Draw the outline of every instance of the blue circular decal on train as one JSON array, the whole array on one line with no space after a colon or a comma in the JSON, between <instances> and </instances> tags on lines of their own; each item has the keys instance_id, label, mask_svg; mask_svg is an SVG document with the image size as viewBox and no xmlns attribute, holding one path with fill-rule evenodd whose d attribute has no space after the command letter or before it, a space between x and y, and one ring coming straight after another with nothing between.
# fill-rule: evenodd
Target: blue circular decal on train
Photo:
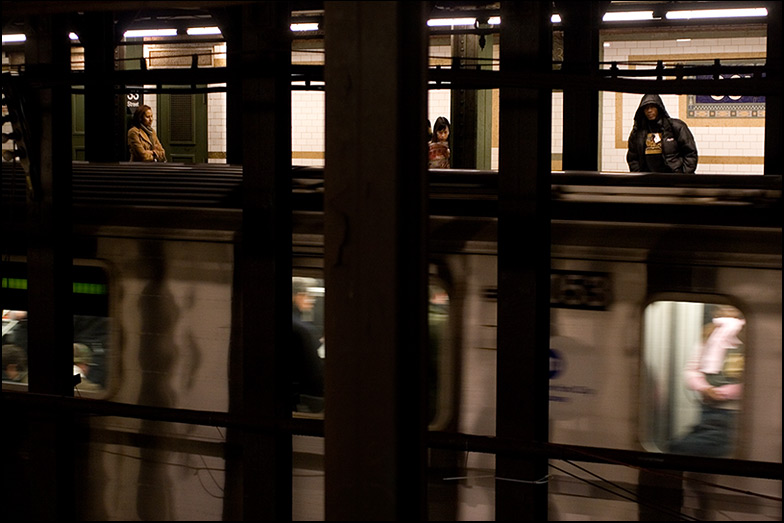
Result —
<instances>
[{"instance_id":1,"label":"blue circular decal on train","mask_svg":"<svg viewBox=\"0 0 784 523\"><path fill-rule=\"evenodd\" d=\"M551 348L549 351L550 352L549 377L550 379L554 379L563 372L564 362L559 353Z\"/></svg>"},{"instance_id":2,"label":"blue circular decal on train","mask_svg":"<svg viewBox=\"0 0 784 523\"><path fill-rule=\"evenodd\" d=\"M596 406L595 399L599 391L599 378L600 374L596 366L596 352L594 348L574 338L562 336L555 336L550 338L549 358L549 391L550 413L551 418L559 420L573 419L589 415Z\"/></svg>"}]
</instances>

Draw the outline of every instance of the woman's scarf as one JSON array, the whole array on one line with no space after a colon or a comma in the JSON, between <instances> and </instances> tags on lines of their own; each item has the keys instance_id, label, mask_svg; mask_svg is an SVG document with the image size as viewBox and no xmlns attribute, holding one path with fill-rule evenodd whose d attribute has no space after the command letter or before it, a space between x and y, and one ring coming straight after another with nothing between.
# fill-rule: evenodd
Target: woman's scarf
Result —
<instances>
[{"instance_id":1,"label":"woman's scarf","mask_svg":"<svg viewBox=\"0 0 784 523\"><path fill-rule=\"evenodd\" d=\"M147 126L142 123L138 124L142 130L147 134L151 142L152 140L153 142L153 136L154 130L151 128Z\"/></svg>"}]
</instances>

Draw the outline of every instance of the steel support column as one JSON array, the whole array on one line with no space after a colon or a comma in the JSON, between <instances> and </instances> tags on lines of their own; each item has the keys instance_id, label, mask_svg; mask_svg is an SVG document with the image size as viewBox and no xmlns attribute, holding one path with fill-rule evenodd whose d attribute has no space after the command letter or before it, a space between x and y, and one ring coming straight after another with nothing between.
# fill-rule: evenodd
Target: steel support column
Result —
<instances>
[{"instance_id":1,"label":"steel support column","mask_svg":"<svg viewBox=\"0 0 784 523\"><path fill-rule=\"evenodd\" d=\"M283 2L260 2L241 7L241 66L242 126L243 197L241 241L237 252L235 286L235 311L239 311L238 337L233 338L231 357L231 386L230 411L244 420L246 427L229 437L230 459L227 468L228 483L224 516L228 519L287 521L291 519L292 491L292 451L291 434L283 428L291 417L290 394L289 350L291 334L291 128L289 3ZM253 430L250 426L260 423L278 428L270 430Z\"/></svg>"},{"instance_id":2,"label":"steel support column","mask_svg":"<svg viewBox=\"0 0 784 523\"><path fill-rule=\"evenodd\" d=\"M782 105L782 97L780 93L776 94L768 93L766 97L765 139L764 162L764 174L781 175L784 171L784 149L783 145L784 129L784 111ZM771 68L768 73L772 80L782 81L782 66L784 62L782 58L782 1L772 1L765 4L768 10L767 25L767 52L766 65Z\"/></svg>"},{"instance_id":3,"label":"steel support column","mask_svg":"<svg viewBox=\"0 0 784 523\"><path fill-rule=\"evenodd\" d=\"M449 140L451 144L451 167L462 169L477 169L477 149L478 89L452 89L451 94L451 134ZM452 44L453 67L457 68L472 69L476 67L479 45L477 35L461 34L451 36Z\"/></svg>"},{"instance_id":4,"label":"steel support column","mask_svg":"<svg viewBox=\"0 0 784 523\"><path fill-rule=\"evenodd\" d=\"M599 141L599 91L576 84L567 86L563 92L563 170L575 170L594 171L598 170ZM606 2L588 2L578 1L556 1L556 6L562 19L564 56L563 69L564 73L588 76L598 69L599 57L599 26Z\"/></svg>"},{"instance_id":5,"label":"steel support column","mask_svg":"<svg viewBox=\"0 0 784 523\"><path fill-rule=\"evenodd\" d=\"M125 95L116 94L112 85L106 81L114 72L116 43L114 17L112 12L88 12L83 15L80 37L85 49L85 69L88 79L85 89L85 160L93 162L111 162L125 160L128 153L125 124Z\"/></svg>"},{"instance_id":6,"label":"steel support column","mask_svg":"<svg viewBox=\"0 0 784 523\"><path fill-rule=\"evenodd\" d=\"M551 127L551 89L534 90L521 86L500 89L499 154L498 296L497 366L497 407L496 436L501 439L519 440L523 445L548 441L549 306ZM501 66L503 72L534 71L545 74L550 70L552 49L551 2L501 2ZM543 457L525 459L499 453L496 462L496 520L547 521L547 459Z\"/></svg>"},{"instance_id":7,"label":"steel support column","mask_svg":"<svg viewBox=\"0 0 784 523\"><path fill-rule=\"evenodd\" d=\"M244 114L241 79L242 74L243 62L242 58L243 50L242 30L240 25L243 18L241 6L230 6L224 7L212 7L209 11L212 17L218 21L222 33L226 42L227 52L227 67L229 71L229 76L226 88L226 163L238 165L243 163L242 115Z\"/></svg>"},{"instance_id":8,"label":"steel support column","mask_svg":"<svg viewBox=\"0 0 784 523\"><path fill-rule=\"evenodd\" d=\"M65 80L70 72L70 44L64 16L32 16L25 31L28 36L25 49L26 72L33 78L46 79L41 84L29 85L25 95L30 105L26 108L30 138L27 148L30 161L31 191L28 200L28 343L29 388L31 392L64 396L73 396L73 338L71 220L71 105L70 90ZM74 489L73 434L70 416L66 414L54 421L43 416L41 422L31 413L30 433L49 453L30 456L31 478L35 500L28 507L31 519L74 519Z\"/></svg>"},{"instance_id":9,"label":"steel support column","mask_svg":"<svg viewBox=\"0 0 784 523\"><path fill-rule=\"evenodd\" d=\"M426 138L425 134L426 74L425 2L326 2L326 85L325 256L326 304L325 511L327 520L426 520L425 446L426 416L425 370L427 315L426 212Z\"/></svg>"},{"instance_id":10,"label":"steel support column","mask_svg":"<svg viewBox=\"0 0 784 523\"><path fill-rule=\"evenodd\" d=\"M26 44L26 68L31 78L47 78L46 84L27 85L27 112L31 141L27 148L30 159L31 191L28 198L28 248L29 344L30 391L64 395L73 395L72 369L73 361L71 218L71 115L69 86L63 81L70 72L70 57L67 30L57 17L38 17L31 21L29 32L33 37Z\"/></svg>"}]
</instances>

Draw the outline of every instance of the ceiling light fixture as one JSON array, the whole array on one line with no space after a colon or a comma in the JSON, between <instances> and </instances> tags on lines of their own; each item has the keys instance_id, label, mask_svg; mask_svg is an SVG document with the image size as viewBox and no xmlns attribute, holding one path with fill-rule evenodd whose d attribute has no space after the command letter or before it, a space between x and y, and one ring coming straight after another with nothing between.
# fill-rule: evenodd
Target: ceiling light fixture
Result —
<instances>
[{"instance_id":1,"label":"ceiling light fixture","mask_svg":"<svg viewBox=\"0 0 784 523\"><path fill-rule=\"evenodd\" d=\"M23 34L2 34L2 43L5 44L7 43L22 42L26 41L26 36Z\"/></svg>"},{"instance_id":2,"label":"ceiling light fixture","mask_svg":"<svg viewBox=\"0 0 784 523\"><path fill-rule=\"evenodd\" d=\"M319 24L315 22L311 23L292 23L290 26L291 31L317 31L319 28Z\"/></svg>"},{"instance_id":3,"label":"ceiling light fixture","mask_svg":"<svg viewBox=\"0 0 784 523\"><path fill-rule=\"evenodd\" d=\"M607 22L624 21L631 21L654 20L653 11L638 11L622 12L618 11L616 12L607 12L603 17L603 21Z\"/></svg>"},{"instance_id":4,"label":"ceiling light fixture","mask_svg":"<svg viewBox=\"0 0 784 523\"><path fill-rule=\"evenodd\" d=\"M221 33L220 29L214 25L209 27L190 27L186 29L187 34L191 36L208 35L220 35Z\"/></svg>"},{"instance_id":5,"label":"ceiling light fixture","mask_svg":"<svg viewBox=\"0 0 784 523\"><path fill-rule=\"evenodd\" d=\"M454 26L475 26L476 18L444 18L442 19L429 19L426 24L431 27Z\"/></svg>"},{"instance_id":6,"label":"ceiling light fixture","mask_svg":"<svg viewBox=\"0 0 784 523\"><path fill-rule=\"evenodd\" d=\"M762 17L767 16L768 12L766 8L763 7L759 8L745 8L723 9L690 10L672 11L667 12L666 19L688 19L719 18Z\"/></svg>"},{"instance_id":7,"label":"ceiling light fixture","mask_svg":"<svg viewBox=\"0 0 784 523\"><path fill-rule=\"evenodd\" d=\"M162 37L177 36L177 29L149 29L145 30L129 30L124 33L124 38L154 37Z\"/></svg>"}]
</instances>

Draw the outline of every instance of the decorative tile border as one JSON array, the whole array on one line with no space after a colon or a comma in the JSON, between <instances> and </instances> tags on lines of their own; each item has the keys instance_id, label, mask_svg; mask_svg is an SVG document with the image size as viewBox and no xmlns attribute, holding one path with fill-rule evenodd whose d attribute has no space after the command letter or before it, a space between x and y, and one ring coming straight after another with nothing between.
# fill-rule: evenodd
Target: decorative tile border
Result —
<instances>
[{"instance_id":1,"label":"decorative tile border","mask_svg":"<svg viewBox=\"0 0 784 523\"><path fill-rule=\"evenodd\" d=\"M687 118L756 118L765 119L765 96L737 96L725 95L721 96L699 95L687 95L686 114ZM710 76L698 76L697 79L710 79ZM730 78L732 75L723 75L724 78Z\"/></svg>"}]
</instances>

